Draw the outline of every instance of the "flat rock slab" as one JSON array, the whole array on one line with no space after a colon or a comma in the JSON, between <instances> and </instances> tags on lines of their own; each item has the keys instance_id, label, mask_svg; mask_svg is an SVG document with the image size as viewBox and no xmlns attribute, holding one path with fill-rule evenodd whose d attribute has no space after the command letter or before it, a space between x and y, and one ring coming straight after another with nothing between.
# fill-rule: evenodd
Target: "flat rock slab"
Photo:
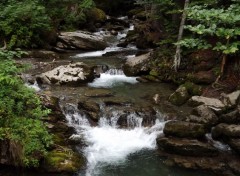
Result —
<instances>
[{"instance_id":1,"label":"flat rock slab","mask_svg":"<svg viewBox=\"0 0 240 176\"><path fill-rule=\"evenodd\" d=\"M197 140L182 139L176 138L159 138L157 141L158 146L168 152L181 155L192 156L214 156L218 155L218 150L207 143L204 143Z\"/></svg>"},{"instance_id":2,"label":"flat rock slab","mask_svg":"<svg viewBox=\"0 0 240 176\"><path fill-rule=\"evenodd\" d=\"M172 136L184 138L200 138L204 137L205 133L207 133L207 131L205 127L201 124L188 122L180 121L170 121L166 123L163 131L166 136Z\"/></svg>"}]
</instances>

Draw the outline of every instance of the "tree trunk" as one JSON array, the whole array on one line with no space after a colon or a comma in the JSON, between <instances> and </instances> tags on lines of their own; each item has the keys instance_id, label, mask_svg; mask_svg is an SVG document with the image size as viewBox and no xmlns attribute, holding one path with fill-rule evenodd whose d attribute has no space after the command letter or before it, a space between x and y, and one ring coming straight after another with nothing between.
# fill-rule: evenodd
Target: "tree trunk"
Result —
<instances>
[{"instance_id":1,"label":"tree trunk","mask_svg":"<svg viewBox=\"0 0 240 176\"><path fill-rule=\"evenodd\" d=\"M180 24L178 37L177 42L178 42L182 39L184 27L186 20L187 15L187 11L186 11L189 5L190 1L191 0L185 0L184 8L183 10L181 22ZM180 65L181 61L181 49L180 45L177 45L176 52L174 58L174 67L175 71L177 71Z\"/></svg>"},{"instance_id":2,"label":"tree trunk","mask_svg":"<svg viewBox=\"0 0 240 176\"><path fill-rule=\"evenodd\" d=\"M3 40L4 44L5 45L1 48L0 49L1 50L6 50L7 49L7 45L6 40Z\"/></svg>"}]
</instances>

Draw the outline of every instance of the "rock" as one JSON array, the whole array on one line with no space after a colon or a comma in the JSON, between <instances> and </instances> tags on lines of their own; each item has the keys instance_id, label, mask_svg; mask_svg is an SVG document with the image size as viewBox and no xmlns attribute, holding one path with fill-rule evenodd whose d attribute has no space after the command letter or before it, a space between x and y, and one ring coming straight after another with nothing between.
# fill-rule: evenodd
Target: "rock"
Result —
<instances>
[{"instance_id":1,"label":"rock","mask_svg":"<svg viewBox=\"0 0 240 176\"><path fill-rule=\"evenodd\" d=\"M166 136L172 136L184 138L184 137L189 138L200 138L204 137L205 133L207 132L204 126L205 125L200 124L187 122L179 121L170 121L166 123L163 131Z\"/></svg>"},{"instance_id":2,"label":"rock","mask_svg":"<svg viewBox=\"0 0 240 176\"><path fill-rule=\"evenodd\" d=\"M39 83L54 84L61 85L65 84L72 85L77 85L79 84L88 82L93 80L94 78L94 76L93 69L81 62L77 62L77 63L70 64L68 65L60 66L50 71L43 73L37 77L38 84Z\"/></svg>"},{"instance_id":3,"label":"rock","mask_svg":"<svg viewBox=\"0 0 240 176\"><path fill-rule=\"evenodd\" d=\"M206 143L201 142L197 140L182 139L174 138L158 138L157 141L158 146L168 152L181 155L190 156L214 156L218 155L218 151L213 147L210 145Z\"/></svg>"},{"instance_id":4,"label":"rock","mask_svg":"<svg viewBox=\"0 0 240 176\"><path fill-rule=\"evenodd\" d=\"M140 76L140 75L148 73L150 71L150 67L149 69L148 65L151 55L151 53L147 53L139 56L128 58L125 63L123 67L123 69L124 73L128 76Z\"/></svg>"},{"instance_id":5,"label":"rock","mask_svg":"<svg viewBox=\"0 0 240 176\"><path fill-rule=\"evenodd\" d=\"M28 51L28 53L27 57L38 58L49 60L56 60L60 59L60 57L56 52L45 50L31 50L33 51Z\"/></svg>"},{"instance_id":6,"label":"rock","mask_svg":"<svg viewBox=\"0 0 240 176\"><path fill-rule=\"evenodd\" d=\"M240 95L240 90L233 92L229 94L221 94L223 100L222 100L224 104L228 107L234 107L238 104Z\"/></svg>"},{"instance_id":7,"label":"rock","mask_svg":"<svg viewBox=\"0 0 240 176\"><path fill-rule=\"evenodd\" d=\"M108 65L97 65L93 67L94 69L94 74L96 77L100 77L100 74L103 73L105 73L108 69L109 71L109 69Z\"/></svg>"},{"instance_id":8,"label":"rock","mask_svg":"<svg viewBox=\"0 0 240 176\"><path fill-rule=\"evenodd\" d=\"M171 166L176 166L188 169L193 169L197 171L201 170L205 171L209 171L212 173L217 173L218 176L221 174L225 176L226 176L226 172L229 172L227 171L226 170L227 164L225 160L222 160L216 157L194 157L180 156L176 156L172 158L170 158L164 163L171 163ZM229 174L228 176L230 176Z\"/></svg>"},{"instance_id":9,"label":"rock","mask_svg":"<svg viewBox=\"0 0 240 176\"><path fill-rule=\"evenodd\" d=\"M190 95L193 96L198 95L199 97L202 93L202 87L191 82L187 82L183 84L184 88L185 86L187 90Z\"/></svg>"},{"instance_id":10,"label":"rock","mask_svg":"<svg viewBox=\"0 0 240 176\"><path fill-rule=\"evenodd\" d=\"M94 101L88 100L84 100L86 101L82 101L78 102L78 109L83 111L85 113L94 121L98 121L99 118L100 108L99 104Z\"/></svg>"},{"instance_id":11,"label":"rock","mask_svg":"<svg viewBox=\"0 0 240 176\"><path fill-rule=\"evenodd\" d=\"M97 98L102 97L109 97L113 96L113 94L111 90L105 89L89 89L85 91L84 95L87 97Z\"/></svg>"},{"instance_id":12,"label":"rock","mask_svg":"<svg viewBox=\"0 0 240 176\"><path fill-rule=\"evenodd\" d=\"M212 109L216 111L220 111L224 109L225 107L225 105L220 100L215 98L211 98L200 96L193 96L193 97L189 99L189 104L192 106L204 105L207 106Z\"/></svg>"},{"instance_id":13,"label":"rock","mask_svg":"<svg viewBox=\"0 0 240 176\"><path fill-rule=\"evenodd\" d=\"M240 139L231 139L227 142L230 147L239 154L240 154Z\"/></svg>"},{"instance_id":14,"label":"rock","mask_svg":"<svg viewBox=\"0 0 240 176\"><path fill-rule=\"evenodd\" d=\"M187 90L186 87L182 86L180 86L174 93L170 95L169 100L172 104L179 106L187 102L187 101L190 97L190 95L189 95Z\"/></svg>"},{"instance_id":15,"label":"rock","mask_svg":"<svg viewBox=\"0 0 240 176\"><path fill-rule=\"evenodd\" d=\"M83 31L78 31L74 32L62 32L58 37L59 43L58 41L57 47L61 49L74 50L78 49L85 50L103 50L108 46L106 42L104 41L102 37Z\"/></svg>"},{"instance_id":16,"label":"rock","mask_svg":"<svg viewBox=\"0 0 240 176\"><path fill-rule=\"evenodd\" d=\"M104 11L98 8L94 7L92 8L91 8L88 10L86 16L87 14L88 21L90 21L96 23L102 23L106 21L107 17Z\"/></svg>"},{"instance_id":17,"label":"rock","mask_svg":"<svg viewBox=\"0 0 240 176\"><path fill-rule=\"evenodd\" d=\"M204 105L201 105L199 106L195 108L194 108L192 112L193 116L189 116L186 120L191 122L203 124L208 127L211 127L217 124L218 120L218 117L216 115L211 109Z\"/></svg>"},{"instance_id":18,"label":"rock","mask_svg":"<svg viewBox=\"0 0 240 176\"><path fill-rule=\"evenodd\" d=\"M234 124L239 124L240 122L240 107L238 107L238 108L226 114L222 114L219 118L219 120L221 123Z\"/></svg>"},{"instance_id":19,"label":"rock","mask_svg":"<svg viewBox=\"0 0 240 176\"><path fill-rule=\"evenodd\" d=\"M240 125L230 125L222 123L222 124L217 125L217 126L212 129L212 136L214 139L227 138L227 139L232 138L240 138Z\"/></svg>"},{"instance_id":20,"label":"rock","mask_svg":"<svg viewBox=\"0 0 240 176\"><path fill-rule=\"evenodd\" d=\"M68 148L64 148L60 150L54 150L49 152L46 156L44 160L43 165L44 170L48 172L59 173L70 173L72 174L76 172L82 168L82 170L85 164L85 159L79 154Z\"/></svg>"},{"instance_id":21,"label":"rock","mask_svg":"<svg viewBox=\"0 0 240 176\"><path fill-rule=\"evenodd\" d=\"M213 83L216 79L216 77L213 72L214 71L201 71L199 72L198 72L192 75L192 81L197 84L209 84Z\"/></svg>"}]
</instances>

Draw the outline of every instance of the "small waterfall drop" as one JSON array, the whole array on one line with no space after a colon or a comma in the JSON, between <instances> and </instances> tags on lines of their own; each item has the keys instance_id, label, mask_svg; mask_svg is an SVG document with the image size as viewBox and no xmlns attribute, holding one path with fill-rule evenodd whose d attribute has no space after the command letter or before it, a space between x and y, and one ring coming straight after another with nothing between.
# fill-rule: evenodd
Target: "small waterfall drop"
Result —
<instances>
[{"instance_id":1,"label":"small waterfall drop","mask_svg":"<svg viewBox=\"0 0 240 176\"><path fill-rule=\"evenodd\" d=\"M128 127L123 129L118 127L117 122L122 112L120 111L113 111L109 118L104 116L100 118L97 126L95 127L90 126L86 117L86 116L79 111L76 106L72 105L68 105L67 107L63 108L67 119L70 126L73 126L76 130L78 134L76 135L82 136L84 141L87 145L83 150L84 155L87 159L87 169L84 175L88 176L92 176L101 175L101 168L107 165L117 165L126 162L128 155L138 152L142 150L152 150L156 148L156 140L157 136L162 134L164 123L157 120L154 126L150 127L142 127L142 117L134 113L130 113L127 117L127 121Z\"/></svg>"},{"instance_id":2,"label":"small waterfall drop","mask_svg":"<svg viewBox=\"0 0 240 176\"><path fill-rule=\"evenodd\" d=\"M104 73L102 73L100 74L100 78L96 78L93 82L88 84L88 86L93 87L99 87L106 88L110 88L123 83L135 84L139 81L136 80L136 77L127 77L123 72L121 69L110 69Z\"/></svg>"}]
</instances>

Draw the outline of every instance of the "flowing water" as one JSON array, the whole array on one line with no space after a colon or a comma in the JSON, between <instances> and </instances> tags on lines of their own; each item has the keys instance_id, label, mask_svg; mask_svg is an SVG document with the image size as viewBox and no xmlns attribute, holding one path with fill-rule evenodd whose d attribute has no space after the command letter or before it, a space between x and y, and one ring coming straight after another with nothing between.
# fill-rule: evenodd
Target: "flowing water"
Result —
<instances>
[{"instance_id":1,"label":"flowing water","mask_svg":"<svg viewBox=\"0 0 240 176\"><path fill-rule=\"evenodd\" d=\"M176 168L169 168L163 164L163 159L157 153L156 137L163 135L163 129L167 114L175 112L174 108L165 102L170 93L172 93L173 87L162 83L139 83L135 77L127 77L121 69L121 65L127 57L133 57L137 51L136 47L132 46L125 48L121 48L116 46L119 40L125 37L128 30L133 30L135 26L131 25L129 29L119 32L117 36L113 36L106 32L101 30L95 35L103 35L109 42L111 46L102 51L98 51L65 55L65 59L77 61L81 61L89 65L100 65L105 67L107 70L100 73L100 77L95 79L92 83L82 87L72 87L56 86L48 88L51 94L62 97L61 105L69 125L75 128L76 132L71 138L74 139L81 139L85 146L76 146L81 153L87 158L87 169L78 171L77 176L194 176L202 175L202 173L192 171L188 171ZM97 125L92 126L87 117L82 111L77 108L77 100L84 96L86 91L97 89L106 89L112 91L116 100L126 101L130 103L120 108L115 106L111 107L105 107L103 98L91 98L95 101L101 104L101 116ZM129 108L133 104L140 106L149 107L153 108L156 112L154 120L151 125L147 126L143 125L144 113L139 113L135 111L126 112L125 108ZM128 124L124 128L119 125L119 121L124 114ZM157 93L161 98L161 103L154 104L152 97ZM122 53L121 57L114 55L110 57L103 56L109 52ZM41 91L36 83L33 85L27 85L38 91ZM178 108L178 116L188 110L183 108L181 112ZM34 173L27 173L28 176L37 175ZM10 172L0 173L1 176ZM131 51L130 55L128 51Z\"/></svg>"}]
</instances>

